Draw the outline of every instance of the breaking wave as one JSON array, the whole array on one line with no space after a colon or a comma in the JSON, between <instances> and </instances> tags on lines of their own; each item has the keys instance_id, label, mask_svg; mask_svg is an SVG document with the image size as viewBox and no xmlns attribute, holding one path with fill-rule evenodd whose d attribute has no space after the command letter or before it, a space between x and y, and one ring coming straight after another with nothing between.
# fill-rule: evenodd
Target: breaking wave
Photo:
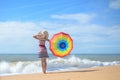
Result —
<instances>
[{"instance_id":1,"label":"breaking wave","mask_svg":"<svg viewBox=\"0 0 120 80\"><path fill-rule=\"evenodd\" d=\"M82 59L78 57L74 56L72 56L68 58L60 58L48 59L47 62L47 70L48 72L57 71L64 71L75 70L83 68L89 68L99 66L109 66L116 65L120 64L120 61L105 62L99 61L95 61L87 59ZM15 62L1 61L0 64L0 75L8 75L21 74L36 73L42 72L41 67L40 61L21 61Z\"/></svg>"}]
</instances>

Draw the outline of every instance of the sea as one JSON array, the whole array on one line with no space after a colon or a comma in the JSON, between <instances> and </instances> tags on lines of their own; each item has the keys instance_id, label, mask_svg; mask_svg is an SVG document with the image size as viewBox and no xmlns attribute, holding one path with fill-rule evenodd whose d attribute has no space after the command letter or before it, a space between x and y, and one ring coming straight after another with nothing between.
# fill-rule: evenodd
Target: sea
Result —
<instances>
[{"instance_id":1,"label":"sea","mask_svg":"<svg viewBox=\"0 0 120 80\"><path fill-rule=\"evenodd\" d=\"M90 68L100 66L107 66L120 65L120 54L71 54L65 57L61 58L54 56L51 54L49 54L49 58L47 60L47 72L53 72L66 71L79 70L85 68ZM41 67L41 63L39 57L38 59L38 54L30 53L32 54L19 54L21 53L17 54L17 53L15 54L0 54L0 76L12 75L25 74L40 73L42 72Z\"/></svg>"}]
</instances>

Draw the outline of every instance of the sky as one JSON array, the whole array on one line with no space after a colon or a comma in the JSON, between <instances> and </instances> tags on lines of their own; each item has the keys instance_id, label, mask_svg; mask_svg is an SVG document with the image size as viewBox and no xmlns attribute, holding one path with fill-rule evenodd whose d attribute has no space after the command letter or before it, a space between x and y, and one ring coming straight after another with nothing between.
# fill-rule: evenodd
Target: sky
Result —
<instances>
[{"instance_id":1,"label":"sky","mask_svg":"<svg viewBox=\"0 0 120 80\"><path fill-rule=\"evenodd\" d=\"M36 54L38 51L38 41L33 38L33 35L38 34L39 31L43 30L47 30L49 33L49 39L51 39L53 35L60 32L64 32L69 34L72 37L73 41L73 49L71 53L76 54L74 53L83 54L120 54L120 0L0 0L0 50L0 54L18 54L18 53L22 54L27 53L31 53ZM49 43L46 43L47 48L49 53L52 53L49 49Z\"/></svg>"}]
</instances>

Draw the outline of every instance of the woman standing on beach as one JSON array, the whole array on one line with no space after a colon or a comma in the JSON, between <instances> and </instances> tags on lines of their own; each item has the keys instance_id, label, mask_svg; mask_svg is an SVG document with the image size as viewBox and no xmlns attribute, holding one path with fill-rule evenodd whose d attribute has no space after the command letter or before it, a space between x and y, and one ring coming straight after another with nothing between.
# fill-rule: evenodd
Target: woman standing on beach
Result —
<instances>
[{"instance_id":1,"label":"woman standing on beach","mask_svg":"<svg viewBox=\"0 0 120 80\"><path fill-rule=\"evenodd\" d=\"M48 38L49 35L47 31L40 31L38 34L38 35L33 36L34 38L39 40L39 58L41 58L42 69L43 73L46 73L46 66L47 68L46 58L48 58L49 57L47 51L47 47L46 49L45 42L50 40Z\"/></svg>"}]
</instances>

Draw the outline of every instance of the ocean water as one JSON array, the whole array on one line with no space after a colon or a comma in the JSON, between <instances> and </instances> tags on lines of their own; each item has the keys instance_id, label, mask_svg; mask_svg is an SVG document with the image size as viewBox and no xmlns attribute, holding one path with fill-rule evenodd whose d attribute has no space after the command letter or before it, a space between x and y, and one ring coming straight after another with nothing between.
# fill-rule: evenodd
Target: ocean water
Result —
<instances>
[{"instance_id":1,"label":"ocean water","mask_svg":"<svg viewBox=\"0 0 120 80\"><path fill-rule=\"evenodd\" d=\"M75 55L70 55L66 57L62 58L56 57L52 55L48 55L50 56L47 60L47 72L65 71L76 70L84 68L88 68L100 66L105 66L120 65L120 54L73 54ZM41 68L41 64L37 54L0 54L0 76L10 75L21 74L23 74L38 73L42 72Z\"/></svg>"}]
</instances>

